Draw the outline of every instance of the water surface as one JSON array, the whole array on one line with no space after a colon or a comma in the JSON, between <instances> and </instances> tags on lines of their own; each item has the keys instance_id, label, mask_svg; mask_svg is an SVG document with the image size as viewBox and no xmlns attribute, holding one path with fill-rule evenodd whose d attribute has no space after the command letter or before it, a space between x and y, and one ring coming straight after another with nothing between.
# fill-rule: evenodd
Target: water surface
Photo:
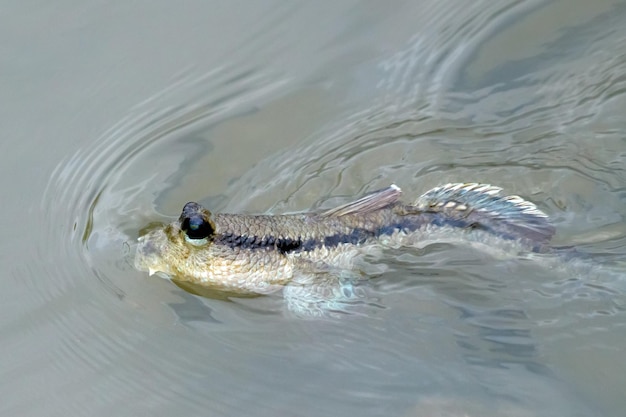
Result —
<instances>
[{"instance_id":1,"label":"water surface","mask_svg":"<svg viewBox=\"0 0 626 417\"><path fill-rule=\"evenodd\" d=\"M451 1L327 3L297 2L153 2L75 4L7 2L0 17L2 60L0 114L4 123L2 162L4 185L2 256L5 274L0 331L4 361L0 367L2 415L49 415L376 416L488 415L527 416L623 416L626 367L621 352L625 345L626 165L626 77L626 3L617 1L563 1L477 1L461 5ZM133 269L134 241L143 227L177 216L184 203L195 199L214 211L280 213L330 206L396 182L409 200L437 184L461 181L492 183L532 201L549 214L557 228L556 245L572 246L589 257L566 265L533 258L503 258L459 245L433 244L421 250L387 251L378 262L380 270L361 286L365 301L351 314L312 319L293 317L278 297L226 300L196 296L166 281Z\"/></svg>"}]
</instances>

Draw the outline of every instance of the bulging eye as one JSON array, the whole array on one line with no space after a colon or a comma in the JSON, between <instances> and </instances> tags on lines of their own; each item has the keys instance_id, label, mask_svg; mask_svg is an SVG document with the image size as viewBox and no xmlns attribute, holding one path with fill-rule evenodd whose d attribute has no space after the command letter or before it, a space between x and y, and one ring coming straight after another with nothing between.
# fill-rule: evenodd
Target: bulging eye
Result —
<instances>
[{"instance_id":1,"label":"bulging eye","mask_svg":"<svg viewBox=\"0 0 626 417\"><path fill-rule=\"evenodd\" d=\"M211 213L196 202L189 202L184 207L179 219L181 229L185 232L185 240L189 243L196 246L202 246L206 244L214 233L215 227L210 219Z\"/></svg>"},{"instance_id":2,"label":"bulging eye","mask_svg":"<svg viewBox=\"0 0 626 417\"><path fill-rule=\"evenodd\" d=\"M189 217L185 217L182 222L181 226L182 230L186 233L187 237L191 239L198 240L206 239L213 234L213 229L210 223L203 218L203 216L197 214Z\"/></svg>"}]
</instances>

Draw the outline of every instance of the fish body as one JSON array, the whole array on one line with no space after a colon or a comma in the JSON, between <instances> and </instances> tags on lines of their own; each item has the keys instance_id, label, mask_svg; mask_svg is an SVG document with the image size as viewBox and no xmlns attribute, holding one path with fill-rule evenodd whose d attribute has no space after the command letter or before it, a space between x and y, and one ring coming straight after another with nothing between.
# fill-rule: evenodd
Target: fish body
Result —
<instances>
[{"instance_id":1,"label":"fish body","mask_svg":"<svg viewBox=\"0 0 626 417\"><path fill-rule=\"evenodd\" d=\"M517 196L500 196L500 188L485 184L471 183L445 184L432 189L410 204L400 202L401 189L394 185L367 195L355 201L326 211L279 215L212 214L197 203L188 202L177 220L140 237L135 259L135 267L150 273L162 273L174 279L233 294L267 294L278 290L289 284L297 274L334 269L349 269L357 255L370 247L384 245L395 246L414 245L429 237L454 233L460 237L485 236L496 242L513 242L529 251L542 252L549 249L548 243L555 231L545 214L533 204Z\"/></svg>"}]
</instances>

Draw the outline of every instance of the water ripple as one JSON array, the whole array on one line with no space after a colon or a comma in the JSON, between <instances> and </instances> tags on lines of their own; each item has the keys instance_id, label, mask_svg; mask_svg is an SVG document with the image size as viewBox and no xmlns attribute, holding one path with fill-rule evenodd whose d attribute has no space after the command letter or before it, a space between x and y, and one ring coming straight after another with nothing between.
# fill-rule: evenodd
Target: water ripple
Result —
<instances>
[{"instance_id":1,"label":"water ripple","mask_svg":"<svg viewBox=\"0 0 626 417\"><path fill-rule=\"evenodd\" d=\"M55 336L44 359L16 365L9 375L51 363L43 372L60 374L68 364L79 364L83 372L61 388L68 392L80 391L82 400L61 408L76 415L89 401L113 412L132 398L135 404L174 413L182 405L187 413L245 414L249 411L277 415L296 409L366 414L392 398L406 411L415 404L416 394L477 385L476 391L515 396L495 370L508 370L531 381L520 383L520 393L544 376L543 351L562 339L580 337L578 327L592 333L617 329L624 312L624 275L620 270L545 267L541 259L502 260L487 258L455 246L432 245L415 254L385 254L389 269L372 282L371 295L383 307L347 320L298 321L280 313L280 299L205 300L134 271L130 261L138 229L175 213L185 196L206 197L215 208L237 211L295 211L337 203L319 197L357 194L397 182L410 200L433 185L453 181L480 181L494 183L529 198L551 214L565 244L576 237L610 261L623 261L626 233L622 226L626 159L620 114L624 102L626 57L618 52L625 38L622 9L574 25L527 57L476 68L491 43L509 35L514 22L534 26L544 2L475 2L454 14L450 2L433 1L423 6L412 24L420 30L402 46L357 63L335 78L322 74L315 90L331 113L308 135L255 158L274 141L255 135L268 120L245 118L289 94L292 80L287 71L270 73L261 65L225 65L201 76L182 69L179 80L136 106L121 120L56 166L41 200L42 224L41 239L51 244L34 248L40 262L13 270L13 280L24 279L25 289L37 289L32 312L16 319L11 328ZM298 11L290 5L251 28L251 33L271 33L249 43L236 53L241 57L276 40L278 50L291 42L270 28ZM211 152L241 131L226 135L228 120L254 133L243 148L225 147L230 152ZM376 81L366 89L357 81L337 93L326 86L363 74L377 74ZM216 164L245 165L240 176L220 173ZM198 184L222 175L217 196ZM585 48L576 51L568 39L582 32ZM222 138L206 137L221 129ZM10 345L18 350L22 338ZM349 100L368 96L357 104Z\"/></svg>"}]
</instances>

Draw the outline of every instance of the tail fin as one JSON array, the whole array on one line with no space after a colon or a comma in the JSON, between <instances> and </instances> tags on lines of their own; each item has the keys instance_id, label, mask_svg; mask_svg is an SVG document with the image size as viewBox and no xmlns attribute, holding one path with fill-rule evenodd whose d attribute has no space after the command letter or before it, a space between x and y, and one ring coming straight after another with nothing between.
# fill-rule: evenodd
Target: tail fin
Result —
<instances>
[{"instance_id":1,"label":"tail fin","mask_svg":"<svg viewBox=\"0 0 626 417\"><path fill-rule=\"evenodd\" d=\"M534 243L547 244L555 232L555 228L548 222L548 216L533 204L518 196L499 196L501 188L486 184L470 183L451 183L431 189L417 199L414 206L419 210L434 213L440 213L451 221L460 221L468 227L477 227L509 239L527 239Z\"/></svg>"}]
</instances>

